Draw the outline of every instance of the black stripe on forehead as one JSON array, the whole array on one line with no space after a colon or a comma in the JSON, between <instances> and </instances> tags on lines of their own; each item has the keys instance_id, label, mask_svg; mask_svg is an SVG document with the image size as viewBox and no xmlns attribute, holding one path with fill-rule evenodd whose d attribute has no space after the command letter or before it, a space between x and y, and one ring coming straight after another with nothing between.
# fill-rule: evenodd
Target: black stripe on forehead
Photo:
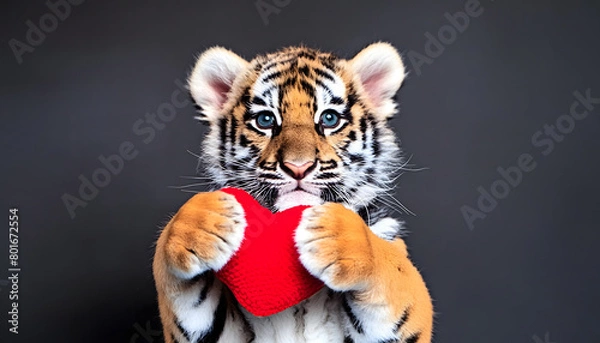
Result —
<instances>
[{"instance_id":1,"label":"black stripe on forehead","mask_svg":"<svg viewBox=\"0 0 600 343\"><path fill-rule=\"evenodd\" d=\"M344 103L344 100L341 98L336 96L332 96L330 100L330 102L331 104L340 105Z\"/></svg>"},{"instance_id":2,"label":"black stripe on forehead","mask_svg":"<svg viewBox=\"0 0 600 343\"><path fill-rule=\"evenodd\" d=\"M328 71L324 69L316 68L314 68L315 73L319 76L333 82L335 79L333 75Z\"/></svg>"},{"instance_id":3,"label":"black stripe on forehead","mask_svg":"<svg viewBox=\"0 0 600 343\"><path fill-rule=\"evenodd\" d=\"M322 80L317 79L315 81L316 85L323 89L323 90L329 97L329 104L334 105L342 105L345 103L344 99L334 94L334 93L331 88L321 81ZM354 102L350 100L350 96L349 99L343 114L348 118L352 118L350 111L354 103Z\"/></svg>"},{"instance_id":4,"label":"black stripe on forehead","mask_svg":"<svg viewBox=\"0 0 600 343\"><path fill-rule=\"evenodd\" d=\"M264 100L264 99L255 96L251 98L250 103L254 105L265 106L267 106L267 104Z\"/></svg>"},{"instance_id":5,"label":"black stripe on forehead","mask_svg":"<svg viewBox=\"0 0 600 343\"><path fill-rule=\"evenodd\" d=\"M264 61L263 62L262 58L258 58L251 63L253 63L253 67L252 67L255 72L259 72L262 70Z\"/></svg>"},{"instance_id":6,"label":"black stripe on forehead","mask_svg":"<svg viewBox=\"0 0 600 343\"><path fill-rule=\"evenodd\" d=\"M314 86L307 81L303 79L302 78L299 82L300 88L309 95L312 96L313 96L316 94L316 90Z\"/></svg>"},{"instance_id":7,"label":"black stripe on forehead","mask_svg":"<svg viewBox=\"0 0 600 343\"><path fill-rule=\"evenodd\" d=\"M329 69L334 70L335 70L335 62L337 58L335 56L328 54L330 55L320 55L318 58L319 60L323 65Z\"/></svg>"},{"instance_id":8,"label":"black stripe on forehead","mask_svg":"<svg viewBox=\"0 0 600 343\"><path fill-rule=\"evenodd\" d=\"M289 88L295 87L305 93L311 98L311 102L304 104L310 107L316 112L316 102L314 98L316 95L316 89L314 85L310 83L310 79L305 78L297 73L292 72L284 82L278 86L279 96L279 109L282 113L286 105L283 100L284 99L284 95Z\"/></svg>"},{"instance_id":9,"label":"black stripe on forehead","mask_svg":"<svg viewBox=\"0 0 600 343\"><path fill-rule=\"evenodd\" d=\"M273 107L274 106L273 101L272 91L275 89L275 86L272 86L270 87L264 91L263 92L260 96L268 102L269 106Z\"/></svg>"},{"instance_id":10,"label":"black stripe on forehead","mask_svg":"<svg viewBox=\"0 0 600 343\"><path fill-rule=\"evenodd\" d=\"M282 74L282 70L280 70L267 74L259 81L264 83L277 78L281 76Z\"/></svg>"},{"instance_id":11,"label":"black stripe on forehead","mask_svg":"<svg viewBox=\"0 0 600 343\"><path fill-rule=\"evenodd\" d=\"M304 49L294 55L300 58L305 58L310 60L314 60L317 59L317 53L314 51L306 49Z\"/></svg>"},{"instance_id":12,"label":"black stripe on forehead","mask_svg":"<svg viewBox=\"0 0 600 343\"><path fill-rule=\"evenodd\" d=\"M312 68L311 68L306 64L301 67L298 68L298 72L304 76L306 77L310 77L311 75Z\"/></svg>"},{"instance_id":13,"label":"black stripe on forehead","mask_svg":"<svg viewBox=\"0 0 600 343\"><path fill-rule=\"evenodd\" d=\"M279 86L279 90L281 90L283 88L287 88L289 87L297 84L299 80L297 73L290 73L287 77Z\"/></svg>"},{"instance_id":14,"label":"black stripe on forehead","mask_svg":"<svg viewBox=\"0 0 600 343\"><path fill-rule=\"evenodd\" d=\"M274 67L280 65L284 65L284 64L297 61L297 57L296 56L292 56L281 60L277 60L277 59L266 64L262 69L263 72L267 72L268 71Z\"/></svg>"},{"instance_id":15,"label":"black stripe on forehead","mask_svg":"<svg viewBox=\"0 0 600 343\"><path fill-rule=\"evenodd\" d=\"M315 83L320 87L327 93L331 96L333 96L333 93L330 88L321 81L322 80L317 79L316 78Z\"/></svg>"}]
</instances>

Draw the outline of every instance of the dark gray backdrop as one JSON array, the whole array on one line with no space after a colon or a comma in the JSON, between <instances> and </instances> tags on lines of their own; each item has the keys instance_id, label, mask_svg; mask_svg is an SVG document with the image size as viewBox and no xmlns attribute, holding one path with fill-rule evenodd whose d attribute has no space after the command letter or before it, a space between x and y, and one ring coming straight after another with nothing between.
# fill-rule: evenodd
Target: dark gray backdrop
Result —
<instances>
[{"instance_id":1,"label":"dark gray backdrop","mask_svg":"<svg viewBox=\"0 0 600 343\"><path fill-rule=\"evenodd\" d=\"M436 342L481 343L520 342L549 343L600 342L599 308L600 302L598 199L600 105L581 121L567 119L576 91L600 98L599 67L600 7L598 1L544 1L534 2L482 0L467 28L452 37L445 14L463 11L468 1L330 1L264 0L258 5L282 7L262 18L255 1L86 1L76 6L54 26L45 1L4 1L2 5L1 91L2 211L18 205L20 216L19 336L8 333L8 234L1 234L0 301L0 342L160 342L151 267L152 246L159 227L190 195L168 187L191 183L179 177L194 175L197 154L205 128L193 120L194 106L184 106L153 136L136 134L133 124L170 103L176 80L184 80L198 52L217 44L229 47L247 58L288 45L300 43L350 56L377 39L391 42L403 52L410 73L399 95L402 113L392 122L415 166L429 169L403 175L396 197L418 215L405 217L411 230L407 243L436 300ZM116 153L123 142L131 142L138 154L71 218L61 198L65 193L78 197L79 175L89 178L102 165L98 158ZM487 190L501 177L496 168L515 166L522 154L529 154L535 167L504 195L501 182L495 184L503 199L488 205L470 229L460 210L465 206L478 210L479 186ZM557 137L551 152L544 134L535 133L558 122L567 133ZM39 27L41 18L45 18L46 37L27 37L27 20ZM428 46L426 32L435 36L446 33L443 49ZM10 47L21 42L21 64Z\"/></svg>"}]
</instances>

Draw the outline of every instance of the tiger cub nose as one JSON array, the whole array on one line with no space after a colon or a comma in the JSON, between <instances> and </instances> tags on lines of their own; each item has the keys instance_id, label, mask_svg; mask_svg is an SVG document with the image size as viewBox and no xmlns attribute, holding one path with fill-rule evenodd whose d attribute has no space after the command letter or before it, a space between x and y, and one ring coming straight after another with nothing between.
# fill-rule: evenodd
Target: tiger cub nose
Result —
<instances>
[{"instance_id":1,"label":"tiger cub nose","mask_svg":"<svg viewBox=\"0 0 600 343\"><path fill-rule=\"evenodd\" d=\"M299 180L303 179L306 175L308 170L314 165L314 162L307 162L300 164L299 164L292 162L284 162L284 166L283 170L291 176L298 180Z\"/></svg>"}]
</instances>

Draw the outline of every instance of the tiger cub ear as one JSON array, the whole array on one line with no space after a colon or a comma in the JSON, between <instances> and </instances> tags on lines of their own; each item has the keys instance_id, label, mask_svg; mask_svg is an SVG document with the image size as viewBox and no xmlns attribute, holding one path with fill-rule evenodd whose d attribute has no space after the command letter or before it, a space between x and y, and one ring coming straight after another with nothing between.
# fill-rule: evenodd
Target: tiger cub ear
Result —
<instances>
[{"instance_id":1,"label":"tiger cub ear","mask_svg":"<svg viewBox=\"0 0 600 343\"><path fill-rule=\"evenodd\" d=\"M238 55L222 47L214 47L209 49L200 55L188 79L188 85L192 96L197 105L200 107L203 115L199 119L206 120L210 122L219 118L222 114L223 107L228 99L228 95L232 88L237 77L242 74L248 69L249 63Z\"/></svg>"},{"instance_id":2,"label":"tiger cub ear","mask_svg":"<svg viewBox=\"0 0 600 343\"><path fill-rule=\"evenodd\" d=\"M370 101L375 107L376 114L387 118L391 116L395 113L395 105L393 98L400 87L405 77L405 67L399 54L393 46L387 43L379 42L370 45L363 49L353 58L349 62L350 67L361 85Z\"/></svg>"}]
</instances>

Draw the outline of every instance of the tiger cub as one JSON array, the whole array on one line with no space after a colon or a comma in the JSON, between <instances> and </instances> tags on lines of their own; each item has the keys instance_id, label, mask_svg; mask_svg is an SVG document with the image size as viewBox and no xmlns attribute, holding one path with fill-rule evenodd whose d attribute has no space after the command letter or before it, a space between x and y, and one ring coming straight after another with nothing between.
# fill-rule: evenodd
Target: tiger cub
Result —
<instances>
[{"instance_id":1,"label":"tiger cub","mask_svg":"<svg viewBox=\"0 0 600 343\"><path fill-rule=\"evenodd\" d=\"M395 178L405 162L388 122L396 111L395 96L405 77L405 67L397 51L388 43L374 43L349 60L305 47L291 47L247 61L229 50L219 47L210 48L199 57L189 79L189 90L200 111L199 118L210 126L203 149L203 157L214 191L196 194L184 204L163 229L156 246L153 269L165 339L167 343L234 342L281 343L320 342L347 343L371 342L430 343L432 335L433 307L428 290L419 272L409 259L405 243L401 238L402 222L390 217L390 210L396 201L390 195ZM301 204L313 206L304 211L295 238L301 262L311 274L323 281L326 287L307 300L289 309L268 317L255 317L240 306L227 288L213 274L223 267L241 245L245 224L244 210L233 196L217 190L225 186L241 188L255 197L261 204L276 212Z\"/></svg>"}]
</instances>

